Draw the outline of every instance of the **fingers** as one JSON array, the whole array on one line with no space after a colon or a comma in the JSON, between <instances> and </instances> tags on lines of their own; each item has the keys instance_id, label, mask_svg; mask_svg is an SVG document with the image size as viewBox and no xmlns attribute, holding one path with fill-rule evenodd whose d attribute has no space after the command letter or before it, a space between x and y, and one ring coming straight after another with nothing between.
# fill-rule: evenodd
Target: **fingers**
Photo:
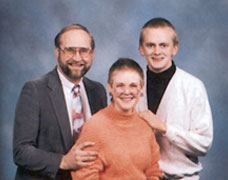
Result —
<instances>
[{"instance_id":1,"label":"fingers","mask_svg":"<svg viewBox=\"0 0 228 180\"><path fill-rule=\"evenodd\" d=\"M98 153L94 151L78 151L76 154L77 163L78 162L85 162L94 161L97 157Z\"/></svg>"},{"instance_id":2,"label":"fingers","mask_svg":"<svg viewBox=\"0 0 228 180\"><path fill-rule=\"evenodd\" d=\"M81 144L76 147L81 150L82 150L87 147L89 147L95 145L95 143L93 142L85 142Z\"/></svg>"},{"instance_id":3,"label":"fingers","mask_svg":"<svg viewBox=\"0 0 228 180\"><path fill-rule=\"evenodd\" d=\"M84 154L85 155L80 154L82 155L77 154L77 156L75 158L76 167L79 168L85 167L88 166L93 165L97 157L98 156L93 155L95 156L88 156Z\"/></svg>"},{"instance_id":4,"label":"fingers","mask_svg":"<svg viewBox=\"0 0 228 180\"><path fill-rule=\"evenodd\" d=\"M151 122L153 118L152 118L149 110L145 110L147 111L139 112L138 113L139 117L140 117L146 121L147 121L148 124L149 122L150 126L152 122Z\"/></svg>"},{"instance_id":5,"label":"fingers","mask_svg":"<svg viewBox=\"0 0 228 180\"><path fill-rule=\"evenodd\" d=\"M81 162L85 162L94 161L96 158L96 156L80 156L80 160Z\"/></svg>"},{"instance_id":6,"label":"fingers","mask_svg":"<svg viewBox=\"0 0 228 180\"><path fill-rule=\"evenodd\" d=\"M87 147L93 146L96 143L90 142L85 142L77 146L74 145L69 152L65 155L64 155L60 164L60 168L63 169L77 169L79 168L88 166L93 164L97 157L98 153L95 151L83 150Z\"/></svg>"},{"instance_id":7,"label":"fingers","mask_svg":"<svg viewBox=\"0 0 228 180\"><path fill-rule=\"evenodd\" d=\"M77 165L79 168L88 166L93 164L97 157L98 153L95 151L90 150L86 150L85 148L90 147L95 145L95 143L93 142L85 142L81 144L77 146L76 145L75 152L75 160L77 164Z\"/></svg>"},{"instance_id":8,"label":"fingers","mask_svg":"<svg viewBox=\"0 0 228 180\"><path fill-rule=\"evenodd\" d=\"M76 147L76 151L79 156L96 156L99 154L95 151L83 150L87 147L89 147L95 145L95 143L93 142L85 142L81 144Z\"/></svg>"},{"instance_id":9,"label":"fingers","mask_svg":"<svg viewBox=\"0 0 228 180\"><path fill-rule=\"evenodd\" d=\"M141 118L149 119L151 114L149 113L152 113L148 110L140 112L138 112L138 113Z\"/></svg>"},{"instance_id":10,"label":"fingers","mask_svg":"<svg viewBox=\"0 0 228 180\"><path fill-rule=\"evenodd\" d=\"M85 162L81 161L79 162L78 163L78 167L80 168L89 166L94 164L94 161L90 162Z\"/></svg>"},{"instance_id":11,"label":"fingers","mask_svg":"<svg viewBox=\"0 0 228 180\"><path fill-rule=\"evenodd\" d=\"M149 110L145 110L147 111L139 112L138 111L139 116L145 120L152 129L163 133L167 133L165 132L167 131L166 124L159 119L154 113Z\"/></svg>"}]
</instances>

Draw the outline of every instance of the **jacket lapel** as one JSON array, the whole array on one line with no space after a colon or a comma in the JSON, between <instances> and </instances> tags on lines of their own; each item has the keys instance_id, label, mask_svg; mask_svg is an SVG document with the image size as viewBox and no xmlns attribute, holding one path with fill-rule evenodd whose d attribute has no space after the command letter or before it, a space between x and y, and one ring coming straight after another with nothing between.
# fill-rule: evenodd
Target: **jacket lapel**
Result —
<instances>
[{"instance_id":1,"label":"jacket lapel","mask_svg":"<svg viewBox=\"0 0 228 180\"><path fill-rule=\"evenodd\" d=\"M70 149L73 143L73 141L71 131L68 114L67 111L66 104L65 100L61 83L57 73L56 67L50 74L49 79L48 85L49 89L48 93L49 93L53 107L55 111L56 115L59 125L63 138L64 144L67 152Z\"/></svg>"},{"instance_id":2,"label":"jacket lapel","mask_svg":"<svg viewBox=\"0 0 228 180\"><path fill-rule=\"evenodd\" d=\"M89 82L85 76L83 79L83 81L85 88L88 99L91 112L91 114L93 114L97 111L93 108L96 106L93 104L97 102L95 100L96 96L94 93L95 91L93 87Z\"/></svg>"}]
</instances>

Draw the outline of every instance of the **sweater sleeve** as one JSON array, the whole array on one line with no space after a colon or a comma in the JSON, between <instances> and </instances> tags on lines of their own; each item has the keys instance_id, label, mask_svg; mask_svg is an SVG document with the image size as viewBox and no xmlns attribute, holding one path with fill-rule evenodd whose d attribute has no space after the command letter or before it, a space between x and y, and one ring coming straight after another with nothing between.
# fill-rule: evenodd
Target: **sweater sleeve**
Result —
<instances>
[{"instance_id":1,"label":"sweater sleeve","mask_svg":"<svg viewBox=\"0 0 228 180\"><path fill-rule=\"evenodd\" d=\"M154 133L152 133L151 142L150 140L151 144L151 154L152 160L150 164L150 167L146 169L145 173L147 177L148 180L159 180L159 177L162 177L162 171L159 167L158 161L160 160L160 154L159 147L156 141Z\"/></svg>"},{"instance_id":2,"label":"sweater sleeve","mask_svg":"<svg viewBox=\"0 0 228 180\"><path fill-rule=\"evenodd\" d=\"M191 102L189 105L189 112L188 117L189 115L190 126L188 130L183 129L179 128L176 126L171 124L167 124L167 132L165 136L169 139L170 142L181 149L187 154L194 156L201 156L205 155L208 151L211 145L213 137L213 128L212 117L209 103L206 91L203 84L202 83L195 92L193 97L191 98Z\"/></svg>"},{"instance_id":3,"label":"sweater sleeve","mask_svg":"<svg viewBox=\"0 0 228 180\"><path fill-rule=\"evenodd\" d=\"M99 134L99 130L97 130L96 125L95 123L85 123L82 129L82 131L80 137L77 142L76 145L77 146L84 142L90 141L95 143L95 145L90 147L85 148L84 150L94 151L98 152L98 156L97 158L92 165L85 167L78 169L80 170L72 171L71 173L73 180L99 180L100 178L100 172L104 170L103 156L102 155L100 149L101 151L101 147L98 132Z\"/></svg>"}]
</instances>

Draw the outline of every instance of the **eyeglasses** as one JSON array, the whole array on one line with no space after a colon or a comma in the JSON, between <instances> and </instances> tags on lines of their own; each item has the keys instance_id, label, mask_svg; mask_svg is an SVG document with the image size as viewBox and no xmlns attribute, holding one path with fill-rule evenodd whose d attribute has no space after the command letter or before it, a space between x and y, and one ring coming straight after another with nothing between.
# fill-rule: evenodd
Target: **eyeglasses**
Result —
<instances>
[{"instance_id":1,"label":"eyeglasses","mask_svg":"<svg viewBox=\"0 0 228 180\"><path fill-rule=\"evenodd\" d=\"M68 58L72 58L78 51L80 55L83 59L84 58L88 57L92 50L91 48L79 47L66 47L63 49L62 50L59 46L59 48L63 53L64 51L64 53Z\"/></svg>"}]
</instances>

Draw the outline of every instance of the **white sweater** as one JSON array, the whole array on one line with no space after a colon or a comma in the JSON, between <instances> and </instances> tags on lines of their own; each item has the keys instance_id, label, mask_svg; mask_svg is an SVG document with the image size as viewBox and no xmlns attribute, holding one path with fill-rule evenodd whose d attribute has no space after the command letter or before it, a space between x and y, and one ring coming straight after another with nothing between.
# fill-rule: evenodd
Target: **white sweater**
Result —
<instances>
[{"instance_id":1,"label":"white sweater","mask_svg":"<svg viewBox=\"0 0 228 180\"><path fill-rule=\"evenodd\" d=\"M167 126L167 131L165 135L157 134L157 140L160 146L161 154L161 159L159 163L162 170L167 173L173 175L182 176L185 174L191 175L202 170L202 165L198 162L196 163L190 160L186 155L196 158L205 155L208 151L212 143L213 135L213 127L211 111L206 91L204 85L200 80L177 67L174 75L170 81L166 90L162 98L156 114ZM142 111L148 109L147 104L146 86L145 85L144 93L137 105L137 111ZM197 175L196 179L198 179Z\"/></svg>"}]
</instances>

